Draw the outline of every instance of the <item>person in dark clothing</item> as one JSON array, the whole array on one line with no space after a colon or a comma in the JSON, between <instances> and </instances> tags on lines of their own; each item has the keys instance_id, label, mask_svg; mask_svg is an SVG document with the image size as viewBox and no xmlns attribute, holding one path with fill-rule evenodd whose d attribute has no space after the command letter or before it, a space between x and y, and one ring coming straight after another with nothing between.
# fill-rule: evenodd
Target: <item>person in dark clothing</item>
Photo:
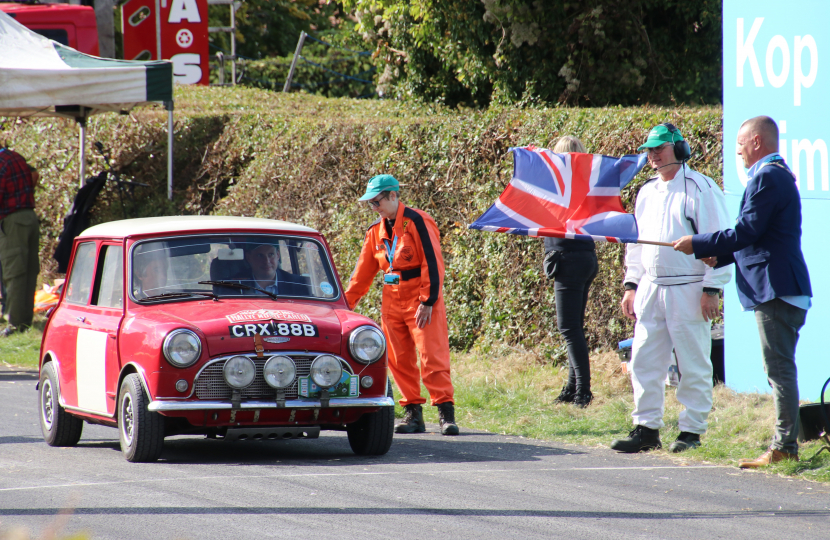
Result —
<instances>
[{"instance_id":1,"label":"person in dark clothing","mask_svg":"<svg viewBox=\"0 0 830 540\"><path fill-rule=\"evenodd\" d=\"M756 459L748 458L739 460L739 468L760 468L782 461L798 462L799 398L796 358L796 346L813 296L809 273L802 250L802 204L796 178L779 152L779 129L774 120L767 116L758 116L745 121L740 127L737 138L737 149L747 170L747 179L734 228L701 234L687 235L674 242L674 249L702 260L708 265L719 268L735 264L738 297L744 311L754 310L760 337L763 363L772 390L776 414L775 433L772 443L766 452Z\"/></svg>"},{"instance_id":2,"label":"person in dark clothing","mask_svg":"<svg viewBox=\"0 0 830 540\"><path fill-rule=\"evenodd\" d=\"M29 165L21 155L7 148L0 148L0 259L3 267L2 278L5 289L5 306L10 324L0 334L5 336L31 326L33 318L34 298L40 266L39 257L39 220L34 211L34 189L39 177L37 171Z\"/></svg>"},{"instance_id":3,"label":"person in dark clothing","mask_svg":"<svg viewBox=\"0 0 830 540\"><path fill-rule=\"evenodd\" d=\"M571 403L580 408L586 408L593 399L590 387L590 371L589 352L584 332L584 319L590 287L598 272L598 265L594 241L545 237L544 242L545 255L544 262L544 271L547 277L554 280L555 301L557 325L567 344L569 367L568 380L555 402L560 403ZM571 136L564 136L558 141L553 150L556 153L578 152L588 153L581 140Z\"/></svg>"}]
</instances>

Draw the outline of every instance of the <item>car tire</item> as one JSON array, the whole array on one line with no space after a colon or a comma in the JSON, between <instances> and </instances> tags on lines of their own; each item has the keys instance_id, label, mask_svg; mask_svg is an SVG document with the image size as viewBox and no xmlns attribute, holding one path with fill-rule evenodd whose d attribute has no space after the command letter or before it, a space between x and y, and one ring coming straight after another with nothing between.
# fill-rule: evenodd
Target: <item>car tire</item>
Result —
<instances>
[{"instance_id":1,"label":"car tire","mask_svg":"<svg viewBox=\"0 0 830 540\"><path fill-rule=\"evenodd\" d=\"M371 456L377 456L387 454L392 444L394 429L394 406L381 407L379 411L365 414L356 422L347 426L347 433L350 446L356 455ZM387 396L392 397L391 383L387 384Z\"/></svg>"},{"instance_id":2,"label":"car tire","mask_svg":"<svg viewBox=\"0 0 830 540\"><path fill-rule=\"evenodd\" d=\"M164 417L156 413L149 411L147 407L149 400L145 392L138 374L133 373L127 376L122 383L120 388L117 415L120 444L122 452L127 460L131 462L149 462L156 461L162 453L164 438Z\"/></svg>"},{"instance_id":3,"label":"car tire","mask_svg":"<svg viewBox=\"0 0 830 540\"><path fill-rule=\"evenodd\" d=\"M66 412L60 404L59 395L58 377L53 362L45 363L41 370L39 385L39 398L40 424L44 439L49 446L58 447L66 447L75 446L81 438L84 421Z\"/></svg>"}]
</instances>

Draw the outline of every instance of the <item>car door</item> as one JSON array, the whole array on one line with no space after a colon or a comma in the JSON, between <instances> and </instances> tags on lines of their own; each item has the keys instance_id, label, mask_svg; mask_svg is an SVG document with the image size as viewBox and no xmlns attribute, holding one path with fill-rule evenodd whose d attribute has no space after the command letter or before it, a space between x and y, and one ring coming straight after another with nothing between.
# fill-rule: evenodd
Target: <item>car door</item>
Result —
<instances>
[{"instance_id":1,"label":"car door","mask_svg":"<svg viewBox=\"0 0 830 540\"><path fill-rule=\"evenodd\" d=\"M99 249L94 283L87 318L88 328L79 328L76 346L76 362L80 373L89 374L82 380L89 381L89 385L83 388L84 392L79 394L79 400L87 401L91 411L105 412L110 416L115 414L118 380L121 368L120 359L118 352L118 334L124 311L124 280L123 249L121 245L112 243L103 243Z\"/></svg>"},{"instance_id":2,"label":"car door","mask_svg":"<svg viewBox=\"0 0 830 540\"><path fill-rule=\"evenodd\" d=\"M117 384L120 367L117 342L118 331L123 315L123 247L118 243L89 241L82 243L77 248L69 278L64 306L55 313L54 326L60 328L59 351L63 399L68 408L99 415L112 416L115 411Z\"/></svg>"},{"instance_id":3,"label":"car door","mask_svg":"<svg viewBox=\"0 0 830 540\"><path fill-rule=\"evenodd\" d=\"M87 308L91 294L97 259L97 245L95 241L80 242L76 247L65 288L63 300L53 315L50 324L50 348L57 358L59 367L61 396L65 406L72 409L79 409L78 385L76 359L78 330L88 328L86 321L88 314Z\"/></svg>"}]
</instances>

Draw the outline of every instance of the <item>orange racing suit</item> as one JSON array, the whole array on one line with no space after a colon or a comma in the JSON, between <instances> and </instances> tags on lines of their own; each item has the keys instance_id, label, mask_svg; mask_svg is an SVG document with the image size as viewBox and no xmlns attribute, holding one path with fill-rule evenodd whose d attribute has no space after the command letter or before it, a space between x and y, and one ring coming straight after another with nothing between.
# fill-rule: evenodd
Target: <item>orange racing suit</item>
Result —
<instances>
[{"instance_id":1,"label":"orange racing suit","mask_svg":"<svg viewBox=\"0 0 830 540\"><path fill-rule=\"evenodd\" d=\"M442 289L445 268L439 242L440 236L436 223L428 214L400 203L395 217L392 238L387 231L386 220L382 218L369 226L359 258L344 296L352 310L369 289L378 272L390 273L388 248L394 250L391 273L400 275L399 284L383 284L381 326L388 340L389 369L402 395L401 406L426 403L420 392L420 379L428 390L432 405L453 401L453 387L451 382L447 319ZM431 322L423 328L417 328L415 315L420 304L433 307ZM421 356L420 378L417 362L416 349Z\"/></svg>"}]
</instances>

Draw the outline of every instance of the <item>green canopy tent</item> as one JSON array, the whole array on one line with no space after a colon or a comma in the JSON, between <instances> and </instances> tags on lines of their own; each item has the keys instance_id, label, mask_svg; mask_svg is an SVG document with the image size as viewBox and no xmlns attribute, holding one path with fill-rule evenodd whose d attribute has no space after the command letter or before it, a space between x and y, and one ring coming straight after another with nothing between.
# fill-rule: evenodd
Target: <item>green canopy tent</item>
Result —
<instances>
[{"instance_id":1,"label":"green canopy tent","mask_svg":"<svg viewBox=\"0 0 830 540\"><path fill-rule=\"evenodd\" d=\"M0 116L29 117L63 117L74 118L80 126L80 183L82 187L86 172L86 120L90 115L105 112L126 112L138 105L153 102L162 102L168 112L168 197L172 199L173 115L173 74L172 63L168 61L153 61L147 62L106 59L87 55L48 39L26 28L5 13L0 12Z\"/></svg>"}]
</instances>

